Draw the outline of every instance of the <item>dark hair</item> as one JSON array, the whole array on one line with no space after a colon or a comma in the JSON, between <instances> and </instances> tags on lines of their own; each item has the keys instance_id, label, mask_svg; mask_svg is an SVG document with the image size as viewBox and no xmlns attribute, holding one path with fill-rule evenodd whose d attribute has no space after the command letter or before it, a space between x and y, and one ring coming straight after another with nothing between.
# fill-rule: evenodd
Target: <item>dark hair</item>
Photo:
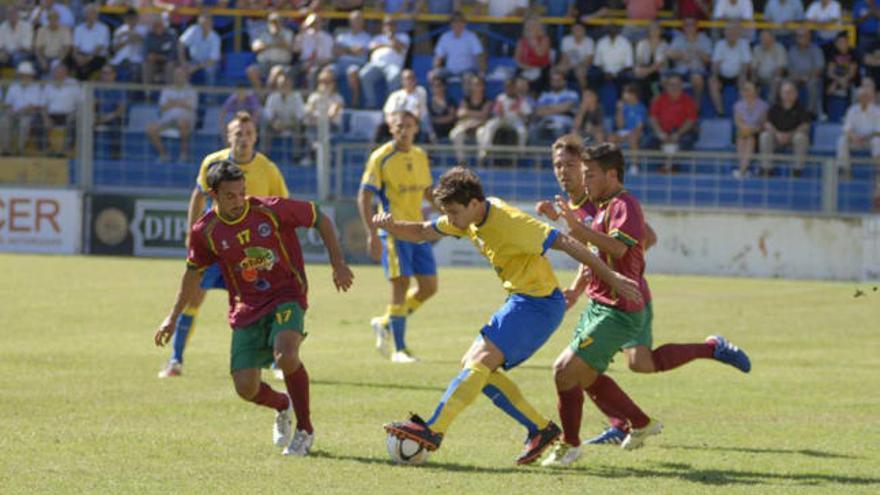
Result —
<instances>
[{"instance_id":1,"label":"dark hair","mask_svg":"<svg viewBox=\"0 0 880 495\"><path fill-rule=\"evenodd\" d=\"M560 137L553 143L552 148L553 152L564 150L565 152L578 155L582 155L584 151L584 146L582 140L576 134L570 133Z\"/></svg>"},{"instance_id":2,"label":"dark hair","mask_svg":"<svg viewBox=\"0 0 880 495\"><path fill-rule=\"evenodd\" d=\"M584 152L583 157L585 161L595 161L603 171L616 170L618 180L622 183L624 182L625 162L623 154L618 145L611 143L604 143L597 145L588 147Z\"/></svg>"},{"instance_id":3,"label":"dark hair","mask_svg":"<svg viewBox=\"0 0 880 495\"><path fill-rule=\"evenodd\" d=\"M211 191L217 191L223 182L230 182L244 179L244 174L241 168L236 164L229 160L219 160L208 165L206 176L206 181L208 186Z\"/></svg>"},{"instance_id":4,"label":"dark hair","mask_svg":"<svg viewBox=\"0 0 880 495\"><path fill-rule=\"evenodd\" d=\"M450 19L449 21L450 23L455 22L466 22L466 20L464 14L460 11L455 11L450 15Z\"/></svg>"},{"instance_id":5,"label":"dark hair","mask_svg":"<svg viewBox=\"0 0 880 495\"><path fill-rule=\"evenodd\" d=\"M434 189L433 194L436 201L439 205L455 203L467 206L474 199L481 201L485 201L485 196L483 192L479 177L471 170L463 166L459 165L445 172L439 179L438 184Z\"/></svg>"},{"instance_id":6,"label":"dark hair","mask_svg":"<svg viewBox=\"0 0 880 495\"><path fill-rule=\"evenodd\" d=\"M639 91L639 90L638 86L634 83L628 83L624 86L623 91L625 93L632 93L638 95Z\"/></svg>"}]
</instances>

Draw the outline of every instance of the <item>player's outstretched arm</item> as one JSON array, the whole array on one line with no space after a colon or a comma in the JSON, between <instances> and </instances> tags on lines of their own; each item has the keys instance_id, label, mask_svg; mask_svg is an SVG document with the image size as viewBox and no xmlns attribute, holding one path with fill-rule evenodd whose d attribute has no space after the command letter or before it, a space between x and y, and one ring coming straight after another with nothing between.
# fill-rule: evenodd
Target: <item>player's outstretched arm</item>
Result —
<instances>
[{"instance_id":1,"label":"player's outstretched arm","mask_svg":"<svg viewBox=\"0 0 880 495\"><path fill-rule=\"evenodd\" d=\"M607 254L616 259L620 258L625 255L628 248L626 244L604 233L594 231L579 221L567 202L560 196L556 196L556 205L565 221L569 229L569 235L581 242L585 244L591 244L595 246L602 252Z\"/></svg>"},{"instance_id":2,"label":"player's outstretched arm","mask_svg":"<svg viewBox=\"0 0 880 495\"><path fill-rule=\"evenodd\" d=\"M175 323L185 307L187 302L193 299L198 290L202 277L202 272L192 267L188 267L183 276L181 281L180 288L176 297L174 305L170 313L161 324L154 336L154 343L158 346L164 346L168 342L175 330Z\"/></svg>"},{"instance_id":3,"label":"player's outstretched arm","mask_svg":"<svg viewBox=\"0 0 880 495\"><path fill-rule=\"evenodd\" d=\"M563 294L566 300L567 309L571 309L577 301L586 288L590 280L591 276L590 270L584 265L580 265L578 272L575 278L567 288L563 290Z\"/></svg>"},{"instance_id":4,"label":"player's outstretched arm","mask_svg":"<svg viewBox=\"0 0 880 495\"><path fill-rule=\"evenodd\" d=\"M374 261L381 261L382 246L381 241L377 233L377 229L372 220L373 214L372 199L373 201L373 191L362 187L358 193L357 201L359 213L367 235L367 243L369 254Z\"/></svg>"},{"instance_id":5,"label":"player's outstretched arm","mask_svg":"<svg viewBox=\"0 0 880 495\"><path fill-rule=\"evenodd\" d=\"M634 281L612 270L600 259L579 242L566 234L559 234L550 248L562 251L577 261L590 268L593 275L598 277L607 284L625 299L638 303L642 299L638 284Z\"/></svg>"},{"instance_id":6,"label":"player's outstretched arm","mask_svg":"<svg viewBox=\"0 0 880 495\"><path fill-rule=\"evenodd\" d=\"M396 238L404 241L413 242L431 242L439 240L443 237L440 233L435 230L430 222L403 222L394 220L391 214L387 213L380 213L373 216L372 222L377 228L381 228L387 231Z\"/></svg>"},{"instance_id":7,"label":"player's outstretched arm","mask_svg":"<svg viewBox=\"0 0 880 495\"><path fill-rule=\"evenodd\" d=\"M658 238L656 233L651 226L647 223L645 223L646 234L645 239L645 251L657 244Z\"/></svg>"},{"instance_id":8,"label":"player's outstretched arm","mask_svg":"<svg viewBox=\"0 0 880 495\"><path fill-rule=\"evenodd\" d=\"M537 202L535 206L536 213L545 217L553 221L559 220L560 214L556 210L554 206L554 202L549 200L542 200Z\"/></svg>"},{"instance_id":9,"label":"player's outstretched arm","mask_svg":"<svg viewBox=\"0 0 880 495\"><path fill-rule=\"evenodd\" d=\"M325 215L321 214L317 226L318 231L328 253L333 272L333 281L335 286L338 291L347 291L352 285L354 276L352 272L345 261L343 252L338 242L335 229L329 218Z\"/></svg>"}]
</instances>

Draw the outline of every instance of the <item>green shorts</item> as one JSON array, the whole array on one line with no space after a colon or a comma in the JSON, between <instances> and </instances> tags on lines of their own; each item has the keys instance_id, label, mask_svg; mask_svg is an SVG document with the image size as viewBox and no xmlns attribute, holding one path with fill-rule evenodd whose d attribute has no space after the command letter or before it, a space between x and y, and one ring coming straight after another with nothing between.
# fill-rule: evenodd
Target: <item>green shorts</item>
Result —
<instances>
[{"instance_id":1,"label":"green shorts","mask_svg":"<svg viewBox=\"0 0 880 495\"><path fill-rule=\"evenodd\" d=\"M614 308L591 301L582 314L569 346L576 355L599 373L605 372L611 362L614 355L620 350L643 345L650 348L652 344L652 307L650 302L639 312L624 312Z\"/></svg>"},{"instance_id":2,"label":"green shorts","mask_svg":"<svg viewBox=\"0 0 880 495\"><path fill-rule=\"evenodd\" d=\"M304 325L304 316L305 312L297 302L289 302L277 305L274 309L250 325L234 329L232 334L230 368L232 372L243 369L258 369L267 367L274 362L274 342L277 334L283 331L296 331L305 336Z\"/></svg>"}]
</instances>

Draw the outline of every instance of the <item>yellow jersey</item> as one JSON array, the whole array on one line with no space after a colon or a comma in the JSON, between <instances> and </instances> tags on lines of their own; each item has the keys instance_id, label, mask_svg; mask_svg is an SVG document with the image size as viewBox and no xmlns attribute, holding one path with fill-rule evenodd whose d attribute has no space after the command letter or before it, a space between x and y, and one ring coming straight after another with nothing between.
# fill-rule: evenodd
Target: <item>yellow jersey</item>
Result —
<instances>
[{"instance_id":1,"label":"yellow jersey","mask_svg":"<svg viewBox=\"0 0 880 495\"><path fill-rule=\"evenodd\" d=\"M459 237L468 236L481 253L485 256L503 283L503 287L509 292L538 297L548 296L560 286L548 259L544 255L559 234L557 230L497 198L487 198L486 215L480 224L472 224L465 230L457 229L444 214L433 222L434 229L444 235Z\"/></svg>"},{"instance_id":2,"label":"yellow jersey","mask_svg":"<svg viewBox=\"0 0 880 495\"><path fill-rule=\"evenodd\" d=\"M248 196L264 197L275 196L288 199L289 193L285 181L278 167L262 153L256 152L249 163L236 163L242 170L245 176L246 192ZM227 148L207 155L203 160L197 178L197 183L202 193L207 193L209 189L207 182L207 172L210 164L223 159L231 159L231 149Z\"/></svg>"},{"instance_id":3,"label":"yellow jersey","mask_svg":"<svg viewBox=\"0 0 880 495\"><path fill-rule=\"evenodd\" d=\"M361 188L372 191L380 199L380 212L390 212L396 220L419 222L423 221L422 206L425 190L429 188L433 181L427 156L421 148L414 146L405 152L396 149L393 141L385 144L373 151L368 160L361 181Z\"/></svg>"}]
</instances>

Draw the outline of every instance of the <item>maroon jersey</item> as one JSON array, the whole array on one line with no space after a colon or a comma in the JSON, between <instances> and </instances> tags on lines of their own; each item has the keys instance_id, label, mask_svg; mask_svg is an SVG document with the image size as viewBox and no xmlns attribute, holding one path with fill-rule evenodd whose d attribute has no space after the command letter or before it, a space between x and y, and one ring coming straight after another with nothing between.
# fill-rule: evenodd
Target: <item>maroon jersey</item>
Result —
<instances>
[{"instance_id":1,"label":"maroon jersey","mask_svg":"<svg viewBox=\"0 0 880 495\"><path fill-rule=\"evenodd\" d=\"M597 302L627 312L640 311L650 300L650 293L647 282L644 277L645 266L644 247L646 232L644 217L639 203L635 197L624 190L597 206L597 212L592 222L592 230L604 233L626 244L628 248L622 257L615 260L610 255L599 252L598 254L612 269L625 276L638 282L643 300L641 305L619 298L615 291L597 277L592 278L587 289L588 296Z\"/></svg>"},{"instance_id":2,"label":"maroon jersey","mask_svg":"<svg viewBox=\"0 0 880 495\"><path fill-rule=\"evenodd\" d=\"M588 227L590 227L598 211L596 207L589 199L586 194L580 203L569 202L570 207L573 211L574 215L578 218L579 221Z\"/></svg>"},{"instance_id":3,"label":"maroon jersey","mask_svg":"<svg viewBox=\"0 0 880 495\"><path fill-rule=\"evenodd\" d=\"M205 214L192 228L187 263L195 269L203 269L218 262L229 294L229 323L234 329L252 324L281 303L297 301L303 309L307 308L307 284L301 248L295 232L296 227L314 227L318 219L318 211L314 203L273 197L264 198L248 197L245 212L238 221L230 222L222 218L213 210Z\"/></svg>"}]
</instances>

